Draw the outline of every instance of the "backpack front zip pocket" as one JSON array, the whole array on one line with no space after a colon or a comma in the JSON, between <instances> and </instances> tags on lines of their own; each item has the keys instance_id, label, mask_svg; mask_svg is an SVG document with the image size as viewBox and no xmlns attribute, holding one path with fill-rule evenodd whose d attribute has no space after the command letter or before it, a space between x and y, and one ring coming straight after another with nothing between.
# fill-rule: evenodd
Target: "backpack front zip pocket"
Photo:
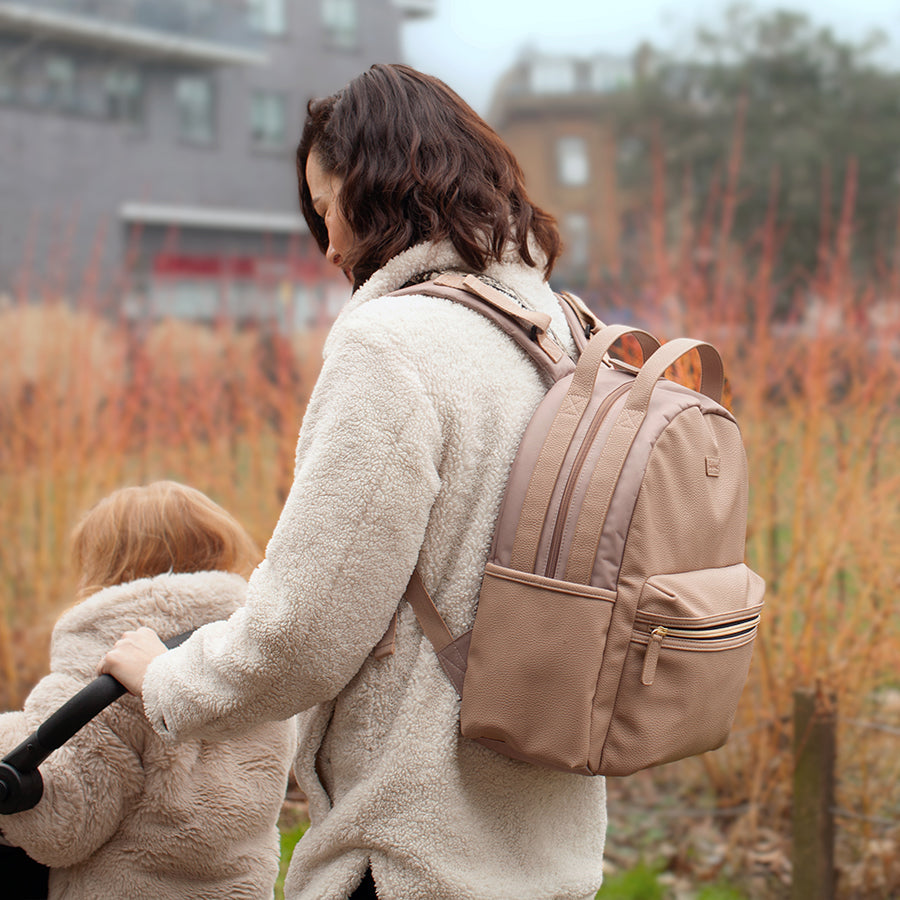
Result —
<instances>
[{"instance_id":1,"label":"backpack front zip pocket","mask_svg":"<svg viewBox=\"0 0 900 900\"><path fill-rule=\"evenodd\" d=\"M635 605L630 637L615 696L615 716L611 718L596 767L608 774L622 774L714 749L725 743L748 672L763 605L764 581L743 563L729 566L653 575L645 580L636 599L618 593L617 603L630 599Z\"/></svg>"},{"instance_id":2,"label":"backpack front zip pocket","mask_svg":"<svg viewBox=\"0 0 900 900\"><path fill-rule=\"evenodd\" d=\"M641 683L648 686L653 684L660 652L664 643L674 648L689 650L716 650L742 643L733 639L755 634L760 618L758 614L730 623L711 625L699 624L695 626L684 624L679 627L670 625L655 625L647 636L647 648L644 655ZM636 640L643 641L640 630L635 636ZM636 621L636 627L642 624ZM710 644L717 641L715 647Z\"/></svg>"}]
</instances>

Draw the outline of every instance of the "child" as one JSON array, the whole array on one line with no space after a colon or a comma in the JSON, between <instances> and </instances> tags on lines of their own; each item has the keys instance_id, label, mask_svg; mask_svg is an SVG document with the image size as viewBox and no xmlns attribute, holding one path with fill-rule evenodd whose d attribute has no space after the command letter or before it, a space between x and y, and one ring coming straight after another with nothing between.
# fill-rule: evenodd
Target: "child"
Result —
<instances>
[{"instance_id":1,"label":"child","mask_svg":"<svg viewBox=\"0 0 900 900\"><path fill-rule=\"evenodd\" d=\"M45 793L34 809L0 818L0 829L10 843L21 847L34 859L51 867L48 896L77 900L104 898L271 898L279 866L279 839L276 825L295 748L293 721L259 725L227 740L169 742L155 733L145 717L140 700L128 694L101 713L41 765ZM118 490L88 511L73 534L73 559L79 575L79 602L59 619L52 634L50 672L33 690L22 711L0 715L0 756L26 738L51 713L95 677L98 662L124 631L148 625L166 639L230 615L244 602L246 582L242 576L260 558L251 538L232 516L199 491L170 481Z\"/></svg>"}]
</instances>

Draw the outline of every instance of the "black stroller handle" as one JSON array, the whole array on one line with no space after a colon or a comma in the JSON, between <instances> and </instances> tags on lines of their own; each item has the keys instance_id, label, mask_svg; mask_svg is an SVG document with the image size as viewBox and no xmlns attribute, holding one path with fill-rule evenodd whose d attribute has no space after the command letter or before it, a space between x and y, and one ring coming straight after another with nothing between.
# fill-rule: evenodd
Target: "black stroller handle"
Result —
<instances>
[{"instance_id":1,"label":"black stroller handle","mask_svg":"<svg viewBox=\"0 0 900 900\"><path fill-rule=\"evenodd\" d=\"M127 689L110 674L102 674L83 688L54 712L27 738L0 760L0 815L7 815L33 808L39 801L43 792L43 783L38 767L51 753L60 747L97 715L125 693ZM194 629L164 641L167 648L172 650L193 635Z\"/></svg>"}]
</instances>

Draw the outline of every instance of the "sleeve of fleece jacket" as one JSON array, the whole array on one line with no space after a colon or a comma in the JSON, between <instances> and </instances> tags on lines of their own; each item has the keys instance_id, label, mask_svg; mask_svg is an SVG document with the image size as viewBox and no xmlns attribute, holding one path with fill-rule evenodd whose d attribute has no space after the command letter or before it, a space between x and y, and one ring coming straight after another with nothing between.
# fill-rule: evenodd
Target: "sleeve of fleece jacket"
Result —
<instances>
[{"instance_id":1,"label":"sleeve of fleece jacket","mask_svg":"<svg viewBox=\"0 0 900 900\"><path fill-rule=\"evenodd\" d=\"M40 765L44 786L42 798L33 809L1 817L0 826L10 842L21 847L35 860L55 868L71 866L89 857L115 833L127 809L143 786L143 772L137 752L108 725L111 713L103 712ZM24 740L54 711L85 685L58 672L43 678L27 698L24 711L0 714L0 753L5 754Z\"/></svg>"},{"instance_id":2,"label":"sleeve of fleece jacket","mask_svg":"<svg viewBox=\"0 0 900 900\"><path fill-rule=\"evenodd\" d=\"M145 712L158 733L176 738L219 737L243 731L258 721L285 718L336 696L355 674L385 631L416 564L431 508L439 490L442 431L435 407L413 356L414 327L396 315L384 315L384 304L375 301L357 310L334 336L299 435L293 486L266 550L266 558L250 578L247 603L226 622L207 625L182 646L153 660L142 687Z\"/></svg>"}]
</instances>

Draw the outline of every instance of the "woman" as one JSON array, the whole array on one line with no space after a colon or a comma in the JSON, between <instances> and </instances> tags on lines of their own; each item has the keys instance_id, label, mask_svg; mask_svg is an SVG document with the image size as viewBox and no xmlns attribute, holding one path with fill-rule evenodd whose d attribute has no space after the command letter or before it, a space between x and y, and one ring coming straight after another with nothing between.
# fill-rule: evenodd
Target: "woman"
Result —
<instances>
[{"instance_id":1,"label":"woman","mask_svg":"<svg viewBox=\"0 0 900 900\"><path fill-rule=\"evenodd\" d=\"M300 432L293 486L262 563L251 577L247 605L226 623L207 626L167 655L150 631L127 634L102 665L142 698L148 717L160 733L178 739L201 735L226 735L257 721L300 714L300 745L294 771L310 802L311 828L295 851L284 889L291 900L343 900L349 896L426 900L585 900L599 888L606 821L604 780L558 773L502 757L459 736L459 700L402 594L415 567L454 634L470 629L500 500L520 436L546 388L535 367L520 348L487 319L449 301L421 296L385 296L441 272L477 272L522 304L551 314L557 340L573 350L563 313L546 282L560 247L553 221L528 200L518 164L494 132L443 83L403 66L374 66L332 97L312 103L296 157L302 209L320 248L350 278L355 289L326 341L324 364ZM371 653L399 610L395 653L379 658Z\"/></svg>"}]
</instances>

